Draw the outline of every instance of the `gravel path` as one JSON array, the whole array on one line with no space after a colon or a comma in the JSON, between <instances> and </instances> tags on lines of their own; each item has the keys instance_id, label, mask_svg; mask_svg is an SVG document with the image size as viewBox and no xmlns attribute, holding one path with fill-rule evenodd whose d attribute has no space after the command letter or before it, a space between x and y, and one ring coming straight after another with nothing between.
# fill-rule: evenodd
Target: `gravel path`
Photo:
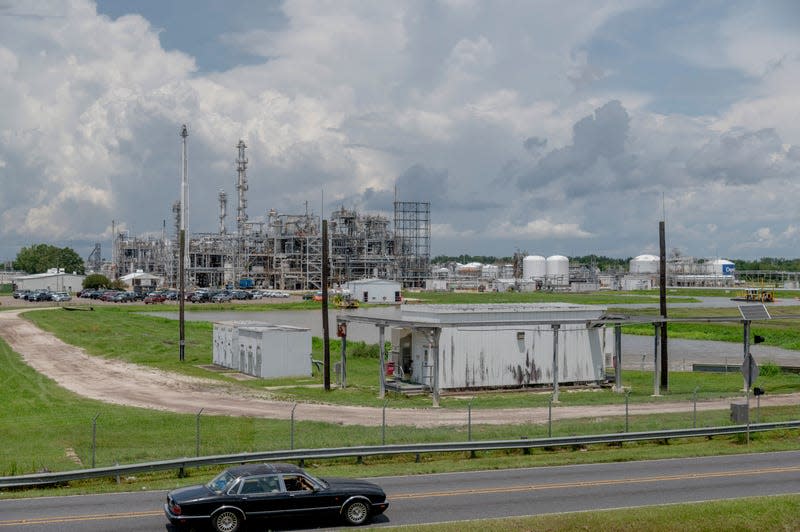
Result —
<instances>
[{"instance_id":1,"label":"gravel path","mask_svg":"<svg viewBox=\"0 0 800 532\"><path fill-rule=\"evenodd\" d=\"M201 408L208 414L243 416L289 420L294 403L271 400L256 392L216 381L170 373L124 362L88 355L80 348L66 344L51 334L41 330L20 316L22 310L0 312L0 336L34 369L52 379L61 386L79 395L109 403L183 413L197 413ZM382 422L382 410L378 408L305 403L297 403L294 419L339 423L345 425L380 426ZM467 422L466 405L463 410L434 408L414 409L386 409L386 425L424 427L447 426L465 426ZM501 424L548 423L548 408L483 409L472 410L472 422L476 424ZM552 415L553 420L591 417L598 418L625 415L622 399L619 405L589 406L553 406ZM645 404L631 404L629 411L631 415L673 412L692 412L692 404L665 402ZM761 397L761 406L794 405L800 403L800 394ZM731 400L698 402L697 410L728 410Z\"/></svg>"}]
</instances>

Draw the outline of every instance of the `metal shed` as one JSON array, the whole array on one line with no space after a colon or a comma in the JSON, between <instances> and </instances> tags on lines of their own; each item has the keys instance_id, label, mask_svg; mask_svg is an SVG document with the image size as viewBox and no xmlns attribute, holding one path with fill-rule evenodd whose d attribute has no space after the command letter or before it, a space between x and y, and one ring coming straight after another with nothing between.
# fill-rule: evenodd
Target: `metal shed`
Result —
<instances>
[{"instance_id":1,"label":"metal shed","mask_svg":"<svg viewBox=\"0 0 800 532\"><path fill-rule=\"evenodd\" d=\"M353 298L361 302L368 303L375 303L392 304L401 302L401 285L399 282L382 279L362 279L348 282L345 286Z\"/></svg>"},{"instance_id":2,"label":"metal shed","mask_svg":"<svg viewBox=\"0 0 800 532\"><path fill-rule=\"evenodd\" d=\"M261 322L223 322L214 324L213 363L226 367L260 378L270 378L296 376L311 376L311 331L306 328L269 324Z\"/></svg>"},{"instance_id":3,"label":"metal shed","mask_svg":"<svg viewBox=\"0 0 800 532\"><path fill-rule=\"evenodd\" d=\"M605 381L605 357L614 351L613 331L605 329L602 320L607 307L558 303L539 304L427 305L404 306L400 319L371 318L352 315L340 316L339 321L373 322L379 329L379 345L382 345L387 326L392 347L389 361L393 363L398 379L421 385L433 391L437 403L439 390L513 387L552 384L557 389L558 383L599 383Z\"/></svg>"}]
</instances>

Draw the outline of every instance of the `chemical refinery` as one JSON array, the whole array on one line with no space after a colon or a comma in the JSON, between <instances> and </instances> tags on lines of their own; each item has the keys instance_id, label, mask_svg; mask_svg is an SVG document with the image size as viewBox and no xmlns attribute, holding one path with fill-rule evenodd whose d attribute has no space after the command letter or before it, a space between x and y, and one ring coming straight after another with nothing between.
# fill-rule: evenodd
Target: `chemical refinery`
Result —
<instances>
[{"instance_id":1,"label":"chemical refinery","mask_svg":"<svg viewBox=\"0 0 800 532\"><path fill-rule=\"evenodd\" d=\"M244 287L264 287L293 290L320 290L322 283L322 234L320 217L305 209L303 213L286 213L272 210L252 221L247 213L247 194L248 190L246 144L241 140L237 146L237 200L235 233L227 230L227 193L219 191L218 231L211 233L187 234L188 245L185 269L188 285L199 287L214 287L234 284ZM339 284L368 277L391 279L401 282L404 287L421 287L430 273L430 203L394 201L394 220L379 214L364 214L342 207L332 212L327 220L332 284ZM99 243L89 258L89 267L115 278L139 271L161 276L166 286L175 286L178 275L178 236L180 232L181 207L179 201L173 204L174 226L168 228L164 221L159 235L136 236L112 226L113 238L111 264L101 264Z\"/></svg>"}]
</instances>

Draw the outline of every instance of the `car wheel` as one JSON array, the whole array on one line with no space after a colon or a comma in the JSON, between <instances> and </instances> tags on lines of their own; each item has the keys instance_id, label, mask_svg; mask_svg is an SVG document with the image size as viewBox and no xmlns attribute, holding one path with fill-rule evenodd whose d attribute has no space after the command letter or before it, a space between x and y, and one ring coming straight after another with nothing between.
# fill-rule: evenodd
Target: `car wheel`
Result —
<instances>
[{"instance_id":1,"label":"car wheel","mask_svg":"<svg viewBox=\"0 0 800 532\"><path fill-rule=\"evenodd\" d=\"M216 532L235 532L239 530L241 526L241 516L237 511L231 510L223 510L215 515L212 520L213 527Z\"/></svg>"},{"instance_id":2,"label":"car wheel","mask_svg":"<svg viewBox=\"0 0 800 532\"><path fill-rule=\"evenodd\" d=\"M366 521L369 516L369 509L366 503L360 500L356 500L348 504L344 509L343 515L346 522L351 525L360 525L366 522Z\"/></svg>"}]
</instances>

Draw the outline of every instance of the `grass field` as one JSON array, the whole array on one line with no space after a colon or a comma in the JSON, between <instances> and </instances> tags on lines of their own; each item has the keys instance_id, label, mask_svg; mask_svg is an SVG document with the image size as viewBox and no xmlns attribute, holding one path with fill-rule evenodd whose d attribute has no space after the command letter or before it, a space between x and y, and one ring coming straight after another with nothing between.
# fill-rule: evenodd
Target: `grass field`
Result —
<instances>
[{"instance_id":1,"label":"grass field","mask_svg":"<svg viewBox=\"0 0 800 532\"><path fill-rule=\"evenodd\" d=\"M97 466L195 455L197 417L105 404L77 397L31 369L0 341L0 435L0 475L14 475L47 469L55 471L90 467L92 458L92 420L97 424L95 460ZM753 435L747 445L742 438L689 439L615 446L593 445L578 452L570 448L512 452L433 454L419 457L369 458L359 465L352 460L333 460L305 464L320 475L371 476L663 458L797 449L797 430ZM660 507L410 527L403 530L731 530L799 530L798 497L789 496ZM206 378L226 378L197 367L210 362L211 324L187 322L187 362L177 361L177 323L138 314L131 308L106 307L92 312L31 312L31 319L70 343L83 346L91 353ZM202 415L200 419L200 454L209 454L289 448L290 421ZM377 348L359 345L359 355L348 359L350 389L325 393L291 380L252 382L247 386L262 387L290 384L295 387L279 391L282 399L381 406L374 380ZM0 494L7 497L175 487L211 477L215 467L189 471L190 478L178 478L176 472L150 473L122 479L119 485L110 479L74 483L67 487ZM381 429L296 421L294 439L296 448L326 447L332 445L372 445L381 443ZM736 396L742 380L739 374L672 373L668 400L689 399L697 387L699 399ZM453 441L467 438L465 399L444 397L442 407L465 410L465 426L430 430L386 428L386 443L421 441ZM616 432L624 430L623 415L613 418L553 422L553 435ZM547 405L549 393L480 394L472 399L472 408ZM546 425L472 426L473 440L547 436ZM685 414L631 417L629 431L692 426L692 415L688 406ZM626 370L624 384L631 388L631 402L652 401L652 374ZM623 408L623 397L605 390L561 394L562 404L614 403ZM775 374L758 382L772 393L800 391L800 376ZM762 409L762 420L797 419L797 407ZM698 426L728 424L728 412L698 413ZM430 406L429 399L389 397L388 407ZM714 325L706 337L716 339L726 334L724 326ZM793 334L791 323L777 325L775 330ZM315 340L315 358L320 358L321 342Z\"/></svg>"}]
</instances>

